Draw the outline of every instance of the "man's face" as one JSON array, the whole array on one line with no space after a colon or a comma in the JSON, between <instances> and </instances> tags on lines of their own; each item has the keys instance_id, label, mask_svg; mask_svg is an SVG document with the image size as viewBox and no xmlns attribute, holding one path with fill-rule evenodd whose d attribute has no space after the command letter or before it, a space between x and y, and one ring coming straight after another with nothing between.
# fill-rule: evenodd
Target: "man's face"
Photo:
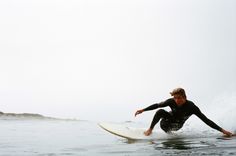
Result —
<instances>
[{"instance_id":1,"label":"man's face","mask_svg":"<svg viewBox=\"0 0 236 156\"><path fill-rule=\"evenodd\" d=\"M186 102L186 98L181 95L176 94L175 96L174 94L174 99L177 105L181 105L185 103Z\"/></svg>"}]
</instances>

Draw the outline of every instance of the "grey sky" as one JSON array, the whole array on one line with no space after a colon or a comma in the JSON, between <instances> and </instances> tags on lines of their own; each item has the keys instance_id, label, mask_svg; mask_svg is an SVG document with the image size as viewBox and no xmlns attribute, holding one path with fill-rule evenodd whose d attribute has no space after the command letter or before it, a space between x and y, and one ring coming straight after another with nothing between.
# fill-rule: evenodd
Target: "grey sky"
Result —
<instances>
[{"instance_id":1,"label":"grey sky","mask_svg":"<svg viewBox=\"0 0 236 156\"><path fill-rule=\"evenodd\" d=\"M235 92L236 84L236 5L236 0L158 0L82 0L78 1L72 0L67 1L59 0L42 0L38 1L26 0L9 0L0 2L0 110L6 112L25 112L40 113L45 115L61 117L73 117L92 120L131 120L136 109L141 108L169 97L169 91L178 86L186 88L188 97L199 105L203 105L208 103L217 96L227 92Z\"/></svg>"}]
</instances>

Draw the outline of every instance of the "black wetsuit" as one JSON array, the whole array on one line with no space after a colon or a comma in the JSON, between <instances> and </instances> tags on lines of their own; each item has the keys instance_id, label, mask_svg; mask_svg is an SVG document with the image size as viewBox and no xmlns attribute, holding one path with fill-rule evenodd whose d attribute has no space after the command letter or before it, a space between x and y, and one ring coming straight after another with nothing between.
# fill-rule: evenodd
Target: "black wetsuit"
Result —
<instances>
[{"instance_id":1,"label":"black wetsuit","mask_svg":"<svg viewBox=\"0 0 236 156\"><path fill-rule=\"evenodd\" d=\"M206 117L194 103L188 100L186 100L186 103L182 104L184 105L179 106L176 104L173 98L170 98L163 102L154 104L144 109L144 111L154 110L155 109L169 106L172 109L170 110L172 111L168 112L163 109L158 110L155 115L151 124L150 128L153 129L156 124L157 123L158 123L160 119L162 119L160 123L161 128L166 132L175 131L179 130L183 125L188 118L193 114L194 114L197 116L205 123L209 126L219 131L222 131L222 128Z\"/></svg>"}]
</instances>

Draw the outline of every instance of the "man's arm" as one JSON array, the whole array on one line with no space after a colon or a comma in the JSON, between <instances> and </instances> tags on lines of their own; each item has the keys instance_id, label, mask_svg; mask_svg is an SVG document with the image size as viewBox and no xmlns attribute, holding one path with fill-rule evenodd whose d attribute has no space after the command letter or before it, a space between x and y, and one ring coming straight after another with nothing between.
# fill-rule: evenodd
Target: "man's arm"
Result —
<instances>
[{"instance_id":1,"label":"man's arm","mask_svg":"<svg viewBox=\"0 0 236 156\"><path fill-rule=\"evenodd\" d=\"M147 107L144 109L142 110L147 111L153 110L159 108L170 106L171 104L174 100L171 98L169 99L168 99L162 102L158 103L156 103Z\"/></svg>"},{"instance_id":2,"label":"man's arm","mask_svg":"<svg viewBox=\"0 0 236 156\"><path fill-rule=\"evenodd\" d=\"M217 130L221 132L222 132L223 129L211 120L206 117L200 110L197 106L194 110L195 111L194 114L199 117L202 121L212 128Z\"/></svg>"},{"instance_id":3,"label":"man's arm","mask_svg":"<svg viewBox=\"0 0 236 156\"><path fill-rule=\"evenodd\" d=\"M230 132L220 127L215 123L209 119L202 113L198 107L197 107L193 110L195 110L194 114L197 116L204 122L209 126L212 128L213 128L221 132L227 136L229 137L233 136L233 133Z\"/></svg>"},{"instance_id":4,"label":"man's arm","mask_svg":"<svg viewBox=\"0 0 236 156\"><path fill-rule=\"evenodd\" d=\"M135 116L144 112L144 111L148 111L153 110L155 109L164 107L169 106L169 100L167 100L165 101L160 103L156 103L149 106L143 109L137 110L135 114Z\"/></svg>"},{"instance_id":5,"label":"man's arm","mask_svg":"<svg viewBox=\"0 0 236 156\"><path fill-rule=\"evenodd\" d=\"M159 107L157 103L152 105L151 105L146 108L142 109L136 111L135 116L135 117L139 114L143 113L144 111L153 110L159 108Z\"/></svg>"}]
</instances>

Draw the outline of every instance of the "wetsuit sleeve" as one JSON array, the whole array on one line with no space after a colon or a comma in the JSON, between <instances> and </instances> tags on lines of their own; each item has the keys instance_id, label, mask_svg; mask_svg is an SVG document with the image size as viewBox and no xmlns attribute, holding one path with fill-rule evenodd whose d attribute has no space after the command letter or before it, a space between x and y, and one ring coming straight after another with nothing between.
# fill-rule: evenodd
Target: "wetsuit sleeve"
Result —
<instances>
[{"instance_id":1,"label":"wetsuit sleeve","mask_svg":"<svg viewBox=\"0 0 236 156\"><path fill-rule=\"evenodd\" d=\"M200 110L196 105L196 108L194 110L194 114L198 117L205 123L212 128L217 130L221 132L222 130L222 128L220 127L215 123L206 117Z\"/></svg>"},{"instance_id":2,"label":"wetsuit sleeve","mask_svg":"<svg viewBox=\"0 0 236 156\"><path fill-rule=\"evenodd\" d=\"M153 110L155 109L164 107L169 106L169 104L168 100L158 103L156 103L147 107L144 109L142 110L146 111Z\"/></svg>"}]
</instances>

